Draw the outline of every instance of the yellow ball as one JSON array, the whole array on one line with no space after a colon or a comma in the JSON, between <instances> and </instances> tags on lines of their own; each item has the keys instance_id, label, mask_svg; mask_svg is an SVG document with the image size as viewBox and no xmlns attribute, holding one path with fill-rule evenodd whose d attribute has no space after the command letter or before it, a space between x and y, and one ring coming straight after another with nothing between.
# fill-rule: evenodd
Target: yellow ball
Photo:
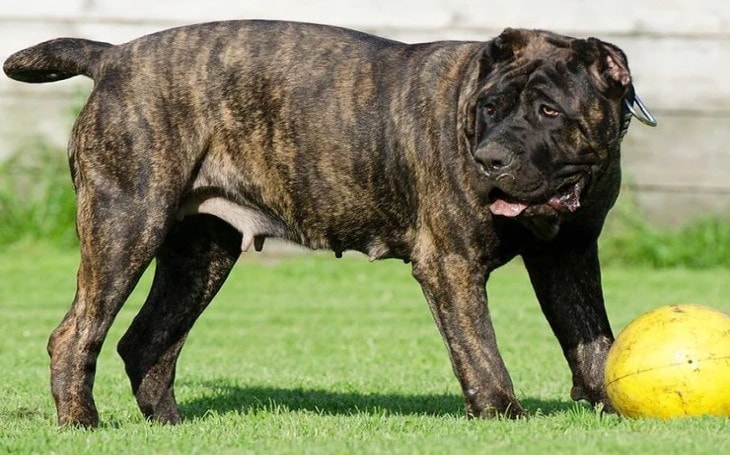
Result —
<instances>
[{"instance_id":1,"label":"yellow ball","mask_svg":"<svg viewBox=\"0 0 730 455\"><path fill-rule=\"evenodd\" d=\"M730 416L730 315L706 306L688 304L663 306L642 315L630 323L619 335L608 353L605 374L607 392L617 412L628 417L650 417L664 419L683 416L704 415Z\"/></svg>"}]
</instances>

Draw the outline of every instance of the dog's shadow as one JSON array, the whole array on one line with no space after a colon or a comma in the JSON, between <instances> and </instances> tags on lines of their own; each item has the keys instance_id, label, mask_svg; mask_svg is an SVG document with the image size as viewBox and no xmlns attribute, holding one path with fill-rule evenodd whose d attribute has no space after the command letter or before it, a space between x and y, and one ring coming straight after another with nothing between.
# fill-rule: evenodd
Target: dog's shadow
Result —
<instances>
[{"instance_id":1,"label":"dog's shadow","mask_svg":"<svg viewBox=\"0 0 730 455\"><path fill-rule=\"evenodd\" d=\"M203 386L216 390L213 394L180 403L180 410L185 419L204 418L212 412L219 414L261 412L286 412L307 411L325 415L340 415L371 414L442 416L464 417L465 413L462 396L454 394L434 394L414 395L387 393L341 392L313 389L265 387L257 386L249 387L233 386L210 383ZM575 406L574 402L566 400L547 400L536 398L523 397L520 401L530 415L551 415L567 411Z\"/></svg>"}]
</instances>

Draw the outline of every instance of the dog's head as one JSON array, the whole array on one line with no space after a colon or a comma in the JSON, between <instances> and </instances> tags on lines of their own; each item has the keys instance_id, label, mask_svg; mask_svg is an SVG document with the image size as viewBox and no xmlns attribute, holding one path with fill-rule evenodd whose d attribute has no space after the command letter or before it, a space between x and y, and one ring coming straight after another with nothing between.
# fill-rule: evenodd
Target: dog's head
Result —
<instances>
[{"instance_id":1,"label":"dog's head","mask_svg":"<svg viewBox=\"0 0 730 455\"><path fill-rule=\"evenodd\" d=\"M500 36L486 44L477 64L469 98L463 106L464 130L475 163L481 174L483 194L493 214L508 217L536 215L557 215L578 211L593 181L600 178L612 162L618 164L618 149L624 127L624 100L634 95L626 57L617 47L594 38L576 39L541 31L507 29Z\"/></svg>"}]
</instances>

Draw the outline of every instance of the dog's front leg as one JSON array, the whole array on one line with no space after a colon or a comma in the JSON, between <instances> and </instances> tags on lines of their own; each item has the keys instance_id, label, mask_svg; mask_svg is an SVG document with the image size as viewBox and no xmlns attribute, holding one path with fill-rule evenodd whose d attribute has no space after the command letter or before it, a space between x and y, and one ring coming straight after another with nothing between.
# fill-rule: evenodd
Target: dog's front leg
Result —
<instances>
[{"instance_id":1,"label":"dog's front leg","mask_svg":"<svg viewBox=\"0 0 730 455\"><path fill-rule=\"evenodd\" d=\"M480 264L475 264L457 255L442 255L414 262L413 275L419 281L449 353L454 371L461 384L466 403L467 415L474 417L489 417L501 415L515 418L525 414L515 396L511 380L498 350L494 331L488 310L485 287L487 272L485 267Z\"/></svg>"},{"instance_id":2,"label":"dog's front leg","mask_svg":"<svg viewBox=\"0 0 730 455\"><path fill-rule=\"evenodd\" d=\"M606 394L604 383L604 373L606 356L613 341L613 336L604 305L596 240L581 240L579 235L567 241L559 241L547 248L523 253L523 258L542 309L560 343L573 375L571 397L575 400L585 399L594 404L602 403L607 411L612 409Z\"/></svg>"}]
</instances>

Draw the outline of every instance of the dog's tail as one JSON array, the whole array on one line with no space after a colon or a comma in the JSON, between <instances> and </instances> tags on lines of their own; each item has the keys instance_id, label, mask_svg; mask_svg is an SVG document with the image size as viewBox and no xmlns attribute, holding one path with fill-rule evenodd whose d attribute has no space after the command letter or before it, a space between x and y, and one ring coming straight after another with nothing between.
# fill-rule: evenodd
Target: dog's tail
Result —
<instances>
[{"instance_id":1,"label":"dog's tail","mask_svg":"<svg viewBox=\"0 0 730 455\"><path fill-rule=\"evenodd\" d=\"M103 53L113 45L108 43L72 38L57 38L20 51L12 55L4 62L3 69L6 75L15 80L31 83L41 83L58 81L79 75L84 75L94 79L97 67Z\"/></svg>"}]
</instances>

